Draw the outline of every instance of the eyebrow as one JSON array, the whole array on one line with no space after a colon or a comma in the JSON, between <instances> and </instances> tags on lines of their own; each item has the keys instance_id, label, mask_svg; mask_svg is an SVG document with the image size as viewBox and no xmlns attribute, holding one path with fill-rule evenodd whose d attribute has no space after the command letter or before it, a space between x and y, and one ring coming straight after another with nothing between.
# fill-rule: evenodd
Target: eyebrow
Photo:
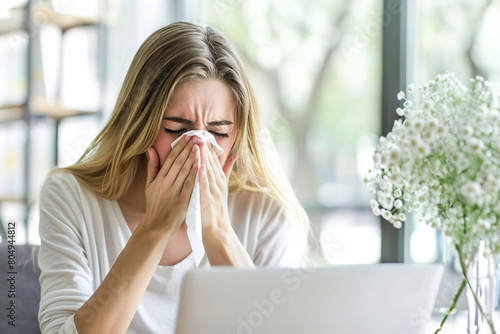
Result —
<instances>
[{"instance_id":1,"label":"eyebrow","mask_svg":"<svg viewBox=\"0 0 500 334\"><path fill-rule=\"evenodd\" d=\"M178 117L164 117L163 120L167 120L183 124L187 124L190 125L194 123L190 120ZM219 120L217 121L209 122L208 125L213 126L227 125L231 125L234 123L227 120Z\"/></svg>"}]
</instances>

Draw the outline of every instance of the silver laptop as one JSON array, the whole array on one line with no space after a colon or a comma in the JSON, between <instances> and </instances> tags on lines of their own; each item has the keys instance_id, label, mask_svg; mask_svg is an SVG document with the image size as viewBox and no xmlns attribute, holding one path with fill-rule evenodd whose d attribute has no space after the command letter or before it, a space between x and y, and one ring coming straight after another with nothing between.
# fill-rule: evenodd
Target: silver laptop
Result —
<instances>
[{"instance_id":1,"label":"silver laptop","mask_svg":"<svg viewBox=\"0 0 500 334\"><path fill-rule=\"evenodd\" d=\"M183 283L176 330L177 334L330 334L338 333L357 334L419 334L424 333L432 311L444 268L439 265L421 265L381 264L377 265L349 266L322 268L280 269L237 269L225 267L193 270L186 275Z\"/></svg>"}]
</instances>

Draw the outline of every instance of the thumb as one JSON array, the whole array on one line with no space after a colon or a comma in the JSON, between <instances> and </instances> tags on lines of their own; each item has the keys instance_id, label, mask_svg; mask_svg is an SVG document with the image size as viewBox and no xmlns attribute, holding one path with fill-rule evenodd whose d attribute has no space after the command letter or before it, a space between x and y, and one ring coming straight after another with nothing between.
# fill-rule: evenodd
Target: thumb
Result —
<instances>
[{"instance_id":1,"label":"thumb","mask_svg":"<svg viewBox=\"0 0 500 334\"><path fill-rule=\"evenodd\" d=\"M231 155L230 155L225 164L223 168L223 171L226 176L226 179L229 179L229 177L235 162L236 161L238 156L237 152L236 152Z\"/></svg>"},{"instance_id":2,"label":"thumb","mask_svg":"<svg viewBox=\"0 0 500 334\"><path fill-rule=\"evenodd\" d=\"M157 152L154 147L149 147L146 153L147 161L147 176L146 187L148 187L153 181L158 173L159 169L159 158Z\"/></svg>"}]
</instances>

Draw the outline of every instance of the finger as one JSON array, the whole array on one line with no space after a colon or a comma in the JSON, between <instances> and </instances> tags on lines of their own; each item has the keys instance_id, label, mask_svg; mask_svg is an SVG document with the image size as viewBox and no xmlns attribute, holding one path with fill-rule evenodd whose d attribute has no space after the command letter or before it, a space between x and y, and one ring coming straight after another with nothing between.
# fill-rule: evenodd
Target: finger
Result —
<instances>
[{"instance_id":1,"label":"finger","mask_svg":"<svg viewBox=\"0 0 500 334\"><path fill-rule=\"evenodd\" d=\"M147 176L146 187L150 185L156 177L158 173L159 169L159 157L157 152L155 148L153 147L149 147L146 153L147 159Z\"/></svg>"},{"instance_id":2,"label":"finger","mask_svg":"<svg viewBox=\"0 0 500 334\"><path fill-rule=\"evenodd\" d=\"M184 181L179 197L181 201L181 203L186 203L186 207L187 207L193 191L197 174L198 174L198 165L194 164L192 167L188 176Z\"/></svg>"},{"instance_id":3,"label":"finger","mask_svg":"<svg viewBox=\"0 0 500 334\"><path fill-rule=\"evenodd\" d=\"M229 179L230 174L234 165L234 164L238 157L238 153L236 152L233 153L233 154L229 156L223 168L223 171L226 177L226 179Z\"/></svg>"},{"instance_id":4,"label":"finger","mask_svg":"<svg viewBox=\"0 0 500 334\"><path fill-rule=\"evenodd\" d=\"M202 209L207 207L211 203L210 198L211 194L210 191L210 187L207 175L207 169L206 165L202 164L200 167L199 174L200 197L201 207Z\"/></svg>"},{"instance_id":5,"label":"finger","mask_svg":"<svg viewBox=\"0 0 500 334\"><path fill-rule=\"evenodd\" d=\"M219 157L213 145L213 144L210 143L209 152L210 150L211 156L212 168L216 171L218 176L223 178L224 174L221 164L219 160Z\"/></svg>"},{"instance_id":6,"label":"finger","mask_svg":"<svg viewBox=\"0 0 500 334\"><path fill-rule=\"evenodd\" d=\"M215 174L214 165L213 159L210 152L209 151L206 141L203 145L203 147L202 151L203 151L201 163L205 165L205 171L207 175L208 182L210 186L210 191L212 192L216 190L213 188L217 186L217 179Z\"/></svg>"},{"instance_id":7,"label":"finger","mask_svg":"<svg viewBox=\"0 0 500 334\"><path fill-rule=\"evenodd\" d=\"M198 143L200 139L196 136L185 136L184 139L181 139L168 155L164 163L159 172L163 177L166 176L174 165L174 164L178 167L178 171L181 168L191 151L194 144Z\"/></svg>"},{"instance_id":8,"label":"finger","mask_svg":"<svg viewBox=\"0 0 500 334\"><path fill-rule=\"evenodd\" d=\"M193 165L194 164L198 165L199 147L195 144L192 149L192 153L190 154L188 159L185 162L181 169L177 175L175 180L172 185L172 189L177 192L180 193L182 189L184 183L186 179L189 175Z\"/></svg>"}]
</instances>

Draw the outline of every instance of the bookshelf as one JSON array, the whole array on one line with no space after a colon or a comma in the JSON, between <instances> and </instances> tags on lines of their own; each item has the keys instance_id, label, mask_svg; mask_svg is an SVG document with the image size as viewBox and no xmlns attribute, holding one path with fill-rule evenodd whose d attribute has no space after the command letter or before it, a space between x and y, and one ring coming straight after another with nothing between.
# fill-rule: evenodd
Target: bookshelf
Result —
<instances>
[{"instance_id":1,"label":"bookshelf","mask_svg":"<svg viewBox=\"0 0 500 334\"><path fill-rule=\"evenodd\" d=\"M105 72L106 46L106 26L102 17L105 1L91 0L75 0L63 3L49 0L20 0L10 3L16 3L0 13L0 107L0 137L5 143L0 143L0 209L7 206L23 205L23 216L14 218L23 221L27 239L29 209L38 201L38 194L45 174L58 164L59 126L64 119L86 115L100 120L102 116ZM43 137L32 135L43 121L52 125L53 136ZM45 155L35 151L43 140L50 141L50 152ZM13 217L3 217L0 210L0 227ZM45 164L40 164L40 159L50 159L50 168Z\"/></svg>"},{"instance_id":2,"label":"bookshelf","mask_svg":"<svg viewBox=\"0 0 500 334\"><path fill-rule=\"evenodd\" d=\"M7 105L5 106L0 106L0 123L5 123L17 120L22 120L24 117L24 113L25 105Z\"/></svg>"}]
</instances>

